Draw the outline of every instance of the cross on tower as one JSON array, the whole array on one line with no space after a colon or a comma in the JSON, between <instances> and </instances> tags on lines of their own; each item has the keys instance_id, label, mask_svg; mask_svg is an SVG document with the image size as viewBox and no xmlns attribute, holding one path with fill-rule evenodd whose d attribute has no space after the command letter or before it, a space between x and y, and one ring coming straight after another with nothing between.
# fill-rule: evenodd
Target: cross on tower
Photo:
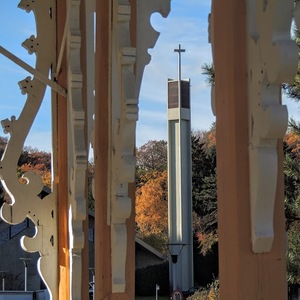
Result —
<instances>
[{"instance_id":1,"label":"cross on tower","mask_svg":"<svg viewBox=\"0 0 300 300\"><path fill-rule=\"evenodd\" d=\"M178 52L178 107L181 108L181 53L186 51L184 50L186 49L182 49L180 43L178 49L174 49L174 52Z\"/></svg>"}]
</instances>

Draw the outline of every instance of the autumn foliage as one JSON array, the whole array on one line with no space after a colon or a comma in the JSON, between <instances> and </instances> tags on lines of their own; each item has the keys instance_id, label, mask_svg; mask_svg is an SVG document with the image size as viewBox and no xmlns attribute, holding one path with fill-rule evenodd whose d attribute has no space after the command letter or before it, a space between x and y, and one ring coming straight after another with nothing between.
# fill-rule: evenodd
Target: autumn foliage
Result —
<instances>
[{"instance_id":1,"label":"autumn foliage","mask_svg":"<svg viewBox=\"0 0 300 300\"><path fill-rule=\"evenodd\" d=\"M41 176L42 178L43 185L51 188L51 154L47 152L42 151L29 147L25 147L23 150L17 163L17 173L21 183L26 183L26 180L21 178L25 173L31 171ZM8 141L5 137L0 137L0 158L1 158L5 150L6 145Z\"/></svg>"},{"instance_id":2,"label":"autumn foliage","mask_svg":"<svg viewBox=\"0 0 300 300\"><path fill-rule=\"evenodd\" d=\"M143 186L138 189L136 193L136 221L138 228L139 233L146 235L150 233L156 234L160 234L167 231L168 222L167 215L168 211L167 194L166 185L167 187L167 172L163 171L162 173L158 172L152 174L152 178L146 182Z\"/></svg>"},{"instance_id":3,"label":"autumn foliage","mask_svg":"<svg viewBox=\"0 0 300 300\"><path fill-rule=\"evenodd\" d=\"M300 136L294 132L292 131L290 131L285 135L284 140L284 141L291 151L293 153L299 153L300 149Z\"/></svg>"},{"instance_id":4,"label":"autumn foliage","mask_svg":"<svg viewBox=\"0 0 300 300\"><path fill-rule=\"evenodd\" d=\"M34 164L36 165L30 164L25 164L21 166L20 165L19 170L20 174L24 174L27 172L31 171L41 176L42 178L43 185L48 187L51 188L51 170L50 170L43 164Z\"/></svg>"},{"instance_id":5,"label":"autumn foliage","mask_svg":"<svg viewBox=\"0 0 300 300\"><path fill-rule=\"evenodd\" d=\"M138 236L146 240L152 239L152 245L162 251L160 243L167 243L168 221L168 213L167 190L167 171L155 172L144 175L143 181L146 182L136 190L136 218L137 232ZM153 236L157 237L156 241L153 241Z\"/></svg>"}]
</instances>

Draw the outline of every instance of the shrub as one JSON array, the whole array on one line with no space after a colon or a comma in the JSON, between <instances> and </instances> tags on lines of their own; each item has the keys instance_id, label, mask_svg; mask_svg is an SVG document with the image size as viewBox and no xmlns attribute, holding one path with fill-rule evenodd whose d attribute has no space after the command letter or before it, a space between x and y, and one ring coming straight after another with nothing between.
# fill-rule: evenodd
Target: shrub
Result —
<instances>
[{"instance_id":1,"label":"shrub","mask_svg":"<svg viewBox=\"0 0 300 300\"><path fill-rule=\"evenodd\" d=\"M207 289L205 289L198 291L194 294L186 299L189 300L219 300L219 282L220 281L216 280L209 285L208 285Z\"/></svg>"}]
</instances>

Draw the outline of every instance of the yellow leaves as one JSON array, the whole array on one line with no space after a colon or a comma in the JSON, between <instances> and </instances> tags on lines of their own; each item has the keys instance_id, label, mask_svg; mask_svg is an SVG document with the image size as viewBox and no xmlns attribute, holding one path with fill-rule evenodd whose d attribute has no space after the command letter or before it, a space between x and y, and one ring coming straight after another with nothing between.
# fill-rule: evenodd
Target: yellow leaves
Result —
<instances>
[{"instance_id":1,"label":"yellow leaves","mask_svg":"<svg viewBox=\"0 0 300 300\"><path fill-rule=\"evenodd\" d=\"M51 173L43 163L38 163L40 164L33 165L29 163L30 164L23 164L19 169L19 173L20 171L21 175L29 171L32 171L38 174L42 177L43 185L49 187L50 189L51 185ZM20 179L21 182L24 182L22 181L24 180Z\"/></svg>"},{"instance_id":2,"label":"yellow leaves","mask_svg":"<svg viewBox=\"0 0 300 300\"><path fill-rule=\"evenodd\" d=\"M209 130L199 131L194 132L193 135L194 137L198 138L201 143L206 151L208 151L215 147L216 145L216 125L214 122Z\"/></svg>"},{"instance_id":3,"label":"yellow leaves","mask_svg":"<svg viewBox=\"0 0 300 300\"><path fill-rule=\"evenodd\" d=\"M214 244L218 241L218 237L217 232L213 231L208 233L197 232L196 235L197 238L200 244L201 251L200 252L204 255L206 255L211 249L213 244Z\"/></svg>"},{"instance_id":4,"label":"yellow leaves","mask_svg":"<svg viewBox=\"0 0 300 300\"><path fill-rule=\"evenodd\" d=\"M215 280L210 284L204 289L203 289L196 291L193 295L188 297L187 300L218 300L220 299L219 292L219 280Z\"/></svg>"},{"instance_id":5,"label":"yellow leaves","mask_svg":"<svg viewBox=\"0 0 300 300\"><path fill-rule=\"evenodd\" d=\"M216 134L215 130L212 130L208 132L207 137L207 148L210 148L216 145Z\"/></svg>"},{"instance_id":6,"label":"yellow leaves","mask_svg":"<svg viewBox=\"0 0 300 300\"><path fill-rule=\"evenodd\" d=\"M285 134L284 140L288 146L291 150L291 151L295 153L299 152L300 148L300 136L296 133L291 131Z\"/></svg>"},{"instance_id":7,"label":"yellow leaves","mask_svg":"<svg viewBox=\"0 0 300 300\"><path fill-rule=\"evenodd\" d=\"M136 222L140 235L145 236L153 234L160 234L164 233L167 234L168 222L168 217L167 188L167 171L161 172L155 172L150 175L147 175L148 179L141 187L137 189L136 194Z\"/></svg>"}]
</instances>

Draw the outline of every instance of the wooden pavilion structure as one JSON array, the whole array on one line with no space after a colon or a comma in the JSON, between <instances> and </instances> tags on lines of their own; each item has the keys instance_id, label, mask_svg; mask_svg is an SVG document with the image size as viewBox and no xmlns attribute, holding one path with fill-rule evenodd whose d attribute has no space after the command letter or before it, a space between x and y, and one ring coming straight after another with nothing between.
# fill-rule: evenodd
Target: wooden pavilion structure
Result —
<instances>
[{"instance_id":1,"label":"wooden pavilion structure","mask_svg":"<svg viewBox=\"0 0 300 300\"><path fill-rule=\"evenodd\" d=\"M24 44L28 51L37 55L36 69L23 65L34 77L21 83L22 91L29 96L20 118L2 121L2 126L11 136L0 166L1 181L14 199L13 205L4 205L1 214L6 221L15 224L27 216L36 224L37 234L33 239L25 238L22 246L29 251L40 251L40 271L54 299L67 300L88 299L88 276L86 204L87 187L86 174L89 143L93 146L95 165L94 197L95 201L95 300L134 300L134 214L135 124L138 117L138 96L144 67L150 60L148 49L154 47L158 34L150 27L150 15L156 11L167 17L170 7L170 0L21 0L19 7L36 15L37 36L29 38ZM217 130L218 221L219 225L220 283L222 300L287 299L286 265L285 261L286 241L283 199L282 138L287 126L287 112L280 100L280 83L290 81L296 73L298 60L297 49L289 34L293 17L298 22L298 9L293 0L235 0L219 1L213 0L210 21L210 32L215 68L214 96ZM44 94L46 84L52 87L53 143L53 193L42 202L35 199L41 182L34 174L25 174L28 184L24 187L16 180L15 167L24 142ZM22 62L1 47L1 52L22 66ZM26 206L22 200L26 197Z\"/></svg>"}]
</instances>

